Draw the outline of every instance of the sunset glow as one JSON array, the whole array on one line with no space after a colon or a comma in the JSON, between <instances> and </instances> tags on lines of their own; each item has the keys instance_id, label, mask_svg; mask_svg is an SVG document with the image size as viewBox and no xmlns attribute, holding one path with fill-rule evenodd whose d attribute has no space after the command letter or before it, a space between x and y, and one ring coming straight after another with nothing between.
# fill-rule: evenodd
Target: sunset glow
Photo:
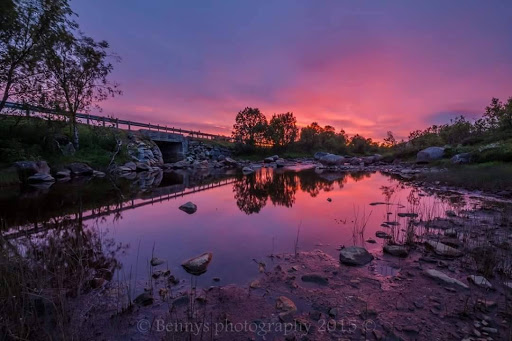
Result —
<instances>
[{"instance_id":1,"label":"sunset glow","mask_svg":"<svg viewBox=\"0 0 512 341\"><path fill-rule=\"evenodd\" d=\"M98 39L106 39L123 60L115 68L113 78L121 84L124 95L103 103L105 113L121 118L146 121L214 133L229 134L237 112L247 106L258 107L268 118L274 113L293 111L301 127L313 122L345 130L350 135L357 133L379 140L391 129L398 138L406 138L409 132L436 123L444 123L461 114L471 118L480 116L492 97L506 98L512 95L512 31L510 27L512 8L510 1L430 1L426 2L384 1L357 2L347 1L282 1L276 2L212 1L198 2L95 0L74 0L73 5L82 28Z\"/></svg>"}]
</instances>

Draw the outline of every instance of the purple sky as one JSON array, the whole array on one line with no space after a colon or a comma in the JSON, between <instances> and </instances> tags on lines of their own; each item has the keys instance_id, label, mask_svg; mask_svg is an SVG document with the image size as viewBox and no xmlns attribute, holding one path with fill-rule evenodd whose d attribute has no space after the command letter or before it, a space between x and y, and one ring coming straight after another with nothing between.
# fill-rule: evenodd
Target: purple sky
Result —
<instances>
[{"instance_id":1,"label":"purple sky","mask_svg":"<svg viewBox=\"0 0 512 341\"><path fill-rule=\"evenodd\" d=\"M389 1L300 1L259 1L85 0L71 0L72 7L79 15L78 21L86 34L109 41L112 48L123 60L117 66L111 78L121 84L124 95L102 104L105 113L118 117L216 133L229 134L237 112L247 106L258 107L269 117L274 113L293 111L300 126L316 121L323 126L329 124L350 134L360 133L381 140L389 129L399 137L406 137L409 131L444 122L460 114L472 117L478 117L494 95L504 100L512 95L512 1Z\"/></svg>"}]
</instances>

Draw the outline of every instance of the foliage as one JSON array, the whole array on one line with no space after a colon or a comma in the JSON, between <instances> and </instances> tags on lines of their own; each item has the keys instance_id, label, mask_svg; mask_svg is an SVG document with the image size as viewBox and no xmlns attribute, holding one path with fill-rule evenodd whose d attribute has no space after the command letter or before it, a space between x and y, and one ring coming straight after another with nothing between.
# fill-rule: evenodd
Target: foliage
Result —
<instances>
[{"instance_id":1,"label":"foliage","mask_svg":"<svg viewBox=\"0 0 512 341\"><path fill-rule=\"evenodd\" d=\"M45 90L41 85L46 78L44 64L41 57L48 48L48 44L64 31L76 29L77 24L69 18L73 15L67 0L3 0L0 5L0 88L1 92L0 105L0 111L4 108L6 101L11 97L17 101L37 104L39 97Z\"/></svg>"},{"instance_id":2,"label":"foliage","mask_svg":"<svg viewBox=\"0 0 512 341\"><path fill-rule=\"evenodd\" d=\"M264 143L265 141L267 126L267 121L265 115L262 114L258 108L253 108L247 107L236 115L236 122L233 127L232 135L236 142L253 147L258 144Z\"/></svg>"},{"instance_id":3,"label":"foliage","mask_svg":"<svg viewBox=\"0 0 512 341\"><path fill-rule=\"evenodd\" d=\"M266 133L268 141L272 143L274 147L283 147L294 143L298 135L298 129L296 125L296 119L292 112L288 112L281 114L274 114L268 125Z\"/></svg>"},{"instance_id":4,"label":"foliage","mask_svg":"<svg viewBox=\"0 0 512 341\"><path fill-rule=\"evenodd\" d=\"M300 138L298 142L300 148L313 152L319 150L342 154L347 152L346 144L347 146L348 137L342 129L339 133L335 133L335 128L329 125L322 127L316 122L314 122L309 125L301 129Z\"/></svg>"}]
</instances>

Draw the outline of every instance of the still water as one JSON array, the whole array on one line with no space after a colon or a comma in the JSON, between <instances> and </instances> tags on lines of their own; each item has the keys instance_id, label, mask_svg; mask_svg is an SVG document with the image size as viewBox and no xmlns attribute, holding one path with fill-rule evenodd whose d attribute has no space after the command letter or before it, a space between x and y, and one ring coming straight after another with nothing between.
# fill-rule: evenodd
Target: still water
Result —
<instances>
[{"instance_id":1,"label":"still water","mask_svg":"<svg viewBox=\"0 0 512 341\"><path fill-rule=\"evenodd\" d=\"M402 238L410 218L399 217L398 213L418 213L418 220L444 215L446 209L462 209L465 204L455 197L440 197L409 186L382 173L320 173L313 169L296 168L279 169L263 168L250 175L235 174L203 174L199 176L176 172L160 174L159 178L144 186L132 183L116 184L105 179L94 179L87 183L56 184L49 188L21 189L17 192L2 193L0 211L4 234L13 244L20 240L34 239L43 240L55 230L70 228L64 222L81 223L82 228L98 234L101 240L122 246L115 254L119 267L116 276L121 280L148 278L149 261L153 256L166 260L166 265L177 278L190 278L180 265L184 260L208 251L213 253L213 259L207 271L200 279L200 285L206 286L213 283L213 278L220 278L220 284L246 284L258 275L258 267L255 261L265 261L270 268L273 261L270 256L319 249L337 258L339 246L362 245L375 254L381 253L383 240L375 237L376 230L395 235L398 241ZM199 207L194 214L188 214L178 209L189 200ZM385 221L395 222L389 226L380 226ZM367 239L374 239L377 243L367 243Z\"/></svg>"}]
</instances>

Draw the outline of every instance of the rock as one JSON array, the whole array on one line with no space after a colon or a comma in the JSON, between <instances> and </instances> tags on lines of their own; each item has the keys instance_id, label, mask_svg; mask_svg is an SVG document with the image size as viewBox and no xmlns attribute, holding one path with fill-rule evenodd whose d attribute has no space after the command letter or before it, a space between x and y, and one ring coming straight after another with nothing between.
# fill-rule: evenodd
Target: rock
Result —
<instances>
[{"instance_id":1,"label":"rock","mask_svg":"<svg viewBox=\"0 0 512 341\"><path fill-rule=\"evenodd\" d=\"M227 165L232 166L236 166L239 164L236 161L231 158L227 157L224 159L224 163Z\"/></svg>"},{"instance_id":2,"label":"rock","mask_svg":"<svg viewBox=\"0 0 512 341\"><path fill-rule=\"evenodd\" d=\"M103 172L94 170L93 172L93 176L96 177L104 177L107 175Z\"/></svg>"},{"instance_id":3,"label":"rock","mask_svg":"<svg viewBox=\"0 0 512 341\"><path fill-rule=\"evenodd\" d=\"M328 279L327 277L316 274L306 274L301 277L302 281L307 282L323 285L328 285Z\"/></svg>"},{"instance_id":4,"label":"rock","mask_svg":"<svg viewBox=\"0 0 512 341\"><path fill-rule=\"evenodd\" d=\"M319 160L324 156L328 155L330 153L321 152L317 152L314 154L314 158L315 160Z\"/></svg>"},{"instance_id":5,"label":"rock","mask_svg":"<svg viewBox=\"0 0 512 341\"><path fill-rule=\"evenodd\" d=\"M256 289L261 287L261 284L259 280L257 279L251 282L249 286L251 287L249 288Z\"/></svg>"},{"instance_id":6,"label":"rock","mask_svg":"<svg viewBox=\"0 0 512 341\"><path fill-rule=\"evenodd\" d=\"M369 239L367 240L366 241L366 242L371 244L375 244L377 242L373 239Z\"/></svg>"},{"instance_id":7,"label":"rock","mask_svg":"<svg viewBox=\"0 0 512 341\"><path fill-rule=\"evenodd\" d=\"M149 164L141 162L137 162L136 165L136 171L149 171L151 167L150 168Z\"/></svg>"},{"instance_id":8,"label":"rock","mask_svg":"<svg viewBox=\"0 0 512 341\"><path fill-rule=\"evenodd\" d=\"M288 298L284 296L280 296L276 301L276 309L281 312L279 315L280 320L283 321L287 321L291 316L297 312L297 308L293 301Z\"/></svg>"},{"instance_id":9,"label":"rock","mask_svg":"<svg viewBox=\"0 0 512 341\"><path fill-rule=\"evenodd\" d=\"M46 161L21 161L13 163L13 165L17 172L19 178L23 181L27 181L28 177L32 176L36 174L50 174L50 169Z\"/></svg>"},{"instance_id":10,"label":"rock","mask_svg":"<svg viewBox=\"0 0 512 341\"><path fill-rule=\"evenodd\" d=\"M64 170L60 170L55 173L55 177L58 178L69 178L71 175L71 171L68 169L62 169Z\"/></svg>"},{"instance_id":11,"label":"rock","mask_svg":"<svg viewBox=\"0 0 512 341\"><path fill-rule=\"evenodd\" d=\"M74 146L71 142L66 143L68 144L64 144L64 146L61 146L59 143L58 147L63 155L66 156L73 156L76 152L76 150Z\"/></svg>"},{"instance_id":12,"label":"rock","mask_svg":"<svg viewBox=\"0 0 512 341\"><path fill-rule=\"evenodd\" d=\"M492 285L485 277L481 276L473 275L471 275L467 277L468 281L472 282L476 285L482 287L482 288L493 289L493 287Z\"/></svg>"},{"instance_id":13,"label":"rock","mask_svg":"<svg viewBox=\"0 0 512 341\"><path fill-rule=\"evenodd\" d=\"M444 155L445 148L441 147L429 147L417 153L416 163L426 163L437 160L442 159Z\"/></svg>"},{"instance_id":14,"label":"rock","mask_svg":"<svg viewBox=\"0 0 512 341\"><path fill-rule=\"evenodd\" d=\"M434 253L441 256L448 257L458 257L462 256L462 252L454 248L437 241L429 240L428 240L424 243L428 246L433 249Z\"/></svg>"},{"instance_id":15,"label":"rock","mask_svg":"<svg viewBox=\"0 0 512 341\"><path fill-rule=\"evenodd\" d=\"M247 175L248 174L254 173L254 169L253 169L249 167L243 167L242 172Z\"/></svg>"},{"instance_id":16,"label":"rock","mask_svg":"<svg viewBox=\"0 0 512 341\"><path fill-rule=\"evenodd\" d=\"M273 157L268 157L264 159L264 163L270 163L274 162L274 161Z\"/></svg>"},{"instance_id":17,"label":"rock","mask_svg":"<svg viewBox=\"0 0 512 341\"><path fill-rule=\"evenodd\" d=\"M190 202L187 202L179 207L179 209L189 214L192 214L196 212L197 211L197 207L194 203Z\"/></svg>"},{"instance_id":18,"label":"rock","mask_svg":"<svg viewBox=\"0 0 512 341\"><path fill-rule=\"evenodd\" d=\"M457 154L451 158L451 163L456 164L466 164L471 163L472 159L472 154L470 153L460 153L462 154Z\"/></svg>"},{"instance_id":19,"label":"rock","mask_svg":"<svg viewBox=\"0 0 512 341\"><path fill-rule=\"evenodd\" d=\"M33 175L28 177L27 181L30 183L36 183L51 182L55 182L55 180L50 174L42 173L37 173Z\"/></svg>"},{"instance_id":20,"label":"rock","mask_svg":"<svg viewBox=\"0 0 512 341\"><path fill-rule=\"evenodd\" d=\"M276 160L276 166L277 168L281 168L285 166L286 163L285 160L281 159L277 159L279 160Z\"/></svg>"},{"instance_id":21,"label":"rock","mask_svg":"<svg viewBox=\"0 0 512 341\"><path fill-rule=\"evenodd\" d=\"M151 266L157 266L162 264L165 263L165 260L155 257L153 257L150 262Z\"/></svg>"},{"instance_id":22,"label":"rock","mask_svg":"<svg viewBox=\"0 0 512 341\"><path fill-rule=\"evenodd\" d=\"M451 228L449 229L448 229L444 231L444 235L447 237L453 238L457 237L457 231L455 229Z\"/></svg>"},{"instance_id":23,"label":"rock","mask_svg":"<svg viewBox=\"0 0 512 341\"><path fill-rule=\"evenodd\" d=\"M132 171L134 171L138 168L137 167L135 162L128 162L123 165L123 167L124 167Z\"/></svg>"},{"instance_id":24,"label":"rock","mask_svg":"<svg viewBox=\"0 0 512 341\"><path fill-rule=\"evenodd\" d=\"M91 167L84 163L74 162L76 163L71 163L66 166L67 170L68 168L74 176L81 176L92 175L94 171Z\"/></svg>"},{"instance_id":25,"label":"rock","mask_svg":"<svg viewBox=\"0 0 512 341\"><path fill-rule=\"evenodd\" d=\"M333 154L327 154L323 156L318 160L323 164L326 165L340 165L344 163L344 157L342 156L337 155Z\"/></svg>"},{"instance_id":26,"label":"rock","mask_svg":"<svg viewBox=\"0 0 512 341\"><path fill-rule=\"evenodd\" d=\"M328 202L332 202L332 199L331 198L327 198L327 199Z\"/></svg>"},{"instance_id":27,"label":"rock","mask_svg":"<svg viewBox=\"0 0 512 341\"><path fill-rule=\"evenodd\" d=\"M364 248L355 246L349 246L351 247L346 247L340 250L340 262L346 265L353 266L361 266L366 264L372 261L374 257Z\"/></svg>"},{"instance_id":28,"label":"rock","mask_svg":"<svg viewBox=\"0 0 512 341\"><path fill-rule=\"evenodd\" d=\"M452 210L447 210L445 213L447 217L455 217L458 215Z\"/></svg>"},{"instance_id":29,"label":"rock","mask_svg":"<svg viewBox=\"0 0 512 341\"><path fill-rule=\"evenodd\" d=\"M152 304L154 300L151 294L147 292L141 294L134 299L134 303L143 306L147 306Z\"/></svg>"},{"instance_id":30,"label":"rock","mask_svg":"<svg viewBox=\"0 0 512 341\"><path fill-rule=\"evenodd\" d=\"M509 282L505 282L503 283L505 287L511 290L512 290L512 281L507 281Z\"/></svg>"},{"instance_id":31,"label":"rock","mask_svg":"<svg viewBox=\"0 0 512 341\"><path fill-rule=\"evenodd\" d=\"M182 264L182 267L189 273L195 275L200 275L206 272L207 268L211 261L214 255L210 252L206 252L208 253L203 253L202 255L192 258L186 261Z\"/></svg>"},{"instance_id":32,"label":"rock","mask_svg":"<svg viewBox=\"0 0 512 341\"><path fill-rule=\"evenodd\" d=\"M96 289L102 287L106 282L107 281L103 278L99 278L95 277L90 282L91 288Z\"/></svg>"},{"instance_id":33,"label":"rock","mask_svg":"<svg viewBox=\"0 0 512 341\"><path fill-rule=\"evenodd\" d=\"M376 231L375 236L376 234L376 237L385 239L389 239L393 238L387 233L383 231Z\"/></svg>"},{"instance_id":34,"label":"rock","mask_svg":"<svg viewBox=\"0 0 512 341\"><path fill-rule=\"evenodd\" d=\"M418 217L418 214L414 213L398 213L397 215L400 217L405 217L414 218Z\"/></svg>"},{"instance_id":35,"label":"rock","mask_svg":"<svg viewBox=\"0 0 512 341\"><path fill-rule=\"evenodd\" d=\"M453 284L461 287L465 289L470 289L467 285L460 281L451 277L440 271L433 269L429 269L425 271L426 275L434 279L436 279L448 284Z\"/></svg>"},{"instance_id":36,"label":"rock","mask_svg":"<svg viewBox=\"0 0 512 341\"><path fill-rule=\"evenodd\" d=\"M485 332L489 334L497 334L498 332L498 330L496 328L484 327L480 329L482 330L480 331Z\"/></svg>"},{"instance_id":37,"label":"rock","mask_svg":"<svg viewBox=\"0 0 512 341\"><path fill-rule=\"evenodd\" d=\"M401 257L407 257L409 252L407 247L406 247L402 245L385 245L383 249L385 253L387 253L394 256Z\"/></svg>"}]
</instances>

